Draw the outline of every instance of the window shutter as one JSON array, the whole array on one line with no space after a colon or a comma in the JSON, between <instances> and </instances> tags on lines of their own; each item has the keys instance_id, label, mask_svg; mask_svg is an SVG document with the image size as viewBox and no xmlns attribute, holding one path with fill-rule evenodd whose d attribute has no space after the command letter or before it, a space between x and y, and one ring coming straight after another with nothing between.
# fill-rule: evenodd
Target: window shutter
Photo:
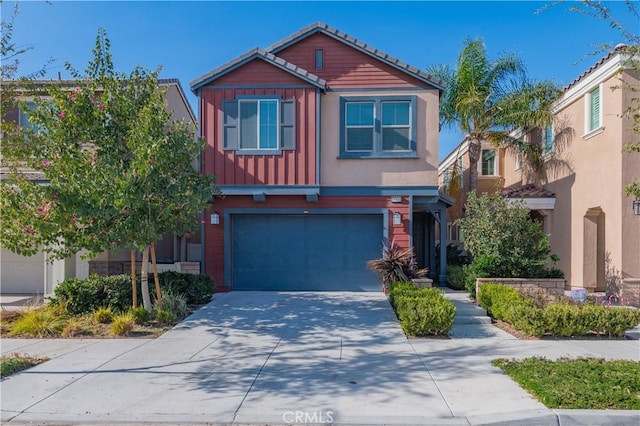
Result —
<instances>
[{"instance_id":1,"label":"window shutter","mask_svg":"<svg viewBox=\"0 0 640 426\"><path fill-rule=\"evenodd\" d=\"M233 150L238 149L238 105L237 101L222 101L223 119L223 149L228 150Z\"/></svg>"},{"instance_id":2,"label":"window shutter","mask_svg":"<svg viewBox=\"0 0 640 426\"><path fill-rule=\"evenodd\" d=\"M296 148L295 131L295 100L282 100L280 103L280 145L283 150L293 150Z\"/></svg>"},{"instance_id":3,"label":"window shutter","mask_svg":"<svg viewBox=\"0 0 640 426\"><path fill-rule=\"evenodd\" d=\"M599 88L597 88L591 92L591 129L589 130L594 130L600 127L600 92Z\"/></svg>"}]
</instances>

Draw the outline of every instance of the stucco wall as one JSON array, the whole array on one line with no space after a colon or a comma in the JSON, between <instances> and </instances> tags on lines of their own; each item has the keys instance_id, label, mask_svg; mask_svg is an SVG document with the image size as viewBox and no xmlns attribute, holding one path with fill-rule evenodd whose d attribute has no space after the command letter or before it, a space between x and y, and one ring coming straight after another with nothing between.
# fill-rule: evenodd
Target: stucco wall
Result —
<instances>
[{"instance_id":1,"label":"stucco wall","mask_svg":"<svg viewBox=\"0 0 640 426\"><path fill-rule=\"evenodd\" d=\"M434 89L416 92L405 91L378 91L328 92L322 95L321 106L321 186L433 186L437 185L438 143L438 91ZM403 96L417 94L417 127L416 131L417 159L402 158L396 159L339 159L340 151L340 97L351 96Z\"/></svg>"}]
</instances>

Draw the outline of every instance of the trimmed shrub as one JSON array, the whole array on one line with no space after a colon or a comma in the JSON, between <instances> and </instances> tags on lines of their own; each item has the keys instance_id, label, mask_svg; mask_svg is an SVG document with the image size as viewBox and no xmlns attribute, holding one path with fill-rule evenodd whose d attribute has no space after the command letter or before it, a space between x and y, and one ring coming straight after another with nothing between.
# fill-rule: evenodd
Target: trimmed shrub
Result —
<instances>
[{"instance_id":1,"label":"trimmed shrub","mask_svg":"<svg viewBox=\"0 0 640 426\"><path fill-rule=\"evenodd\" d=\"M640 311L622 307L601 307L606 310L606 319L604 332L611 336L622 337L625 331L633 328L640 323Z\"/></svg>"},{"instance_id":2,"label":"trimmed shrub","mask_svg":"<svg viewBox=\"0 0 640 426\"><path fill-rule=\"evenodd\" d=\"M65 280L56 287L54 291L55 296L49 299L49 304L56 304L60 303L65 305L68 312L74 315L92 312L105 304L103 296L103 286L97 275L92 275L86 279L77 279L73 278Z\"/></svg>"},{"instance_id":3,"label":"trimmed shrub","mask_svg":"<svg viewBox=\"0 0 640 426\"><path fill-rule=\"evenodd\" d=\"M464 266L460 265L447 265L447 276L446 280L449 287L455 290L465 290L465 271Z\"/></svg>"},{"instance_id":4,"label":"trimmed shrub","mask_svg":"<svg viewBox=\"0 0 640 426\"><path fill-rule=\"evenodd\" d=\"M504 321L509 323L527 335L539 337L544 335L546 327L545 319L543 310L531 304L522 302L507 307L505 310L505 317Z\"/></svg>"},{"instance_id":5,"label":"trimmed shrub","mask_svg":"<svg viewBox=\"0 0 640 426\"><path fill-rule=\"evenodd\" d=\"M132 305L132 290L131 275L123 274L119 275L115 275L98 278L102 284L104 300L104 305L109 306L121 312L127 311ZM138 295L141 295L141 285L140 278L138 275L137 280L137 287Z\"/></svg>"},{"instance_id":6,"label":"trimmed shrub","mask_svg":"<svg viewBox=\"0 0 640 426\"><path fill-rule=\"evenodd\" d=\"M452 327L455 315L455 307L452 302L444 298L443 294L440 290L433 288L411 288L404 286L395 286L392 292L394 301L393 306L402 328L405 334L413 336L441 335L447 334Z\"/></svg>"},{"instance_id":7,"label":"trimmed shrub","mask_svg":"<svg viewBox=\"0 0 640 426\"><path fill-rule=\"evenodd\" d=\"M508 307L523 303L524 299L520 293L511 287L503 285L491 283L486 283L481 286L479 290L478 300L479 304L489 312L494 318L507 321L506 311Z\"/></svg>"},{"instance_id":8,"label":"trimmed shrub","mask_svg":"<svg viewBox=\"0 0 640 426\"><path fill-rule=\"evenodd\" d=\"M581 309L579 306L562 303L548 305L544 310L544 314L546 329L545 331L552 335L565 337L585 335L589 330L589 324L584 321L585 317L580 314Z\"/></svg>"}]
</instances>

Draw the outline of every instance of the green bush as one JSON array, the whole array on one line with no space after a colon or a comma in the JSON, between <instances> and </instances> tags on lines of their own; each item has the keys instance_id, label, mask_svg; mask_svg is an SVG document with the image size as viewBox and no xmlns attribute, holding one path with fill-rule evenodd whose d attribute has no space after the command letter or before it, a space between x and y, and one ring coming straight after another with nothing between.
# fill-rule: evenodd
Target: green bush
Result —
<instances>
[{"instance_id":1,"label":"green bush","mask_svg":"<svg viewBox=\"0 0 640 426\"><path fill-rule=\"evenodd\" d=\"M546 331L552 335L565 337L585 335L589 330L589 324L584 321L585 317L580 314L581 308L577 305L572 305L564 303L549 304L544 310L544 314Z\"/></svg>"},{"instance_id":2,"label":"green bush","mask_svg":"<svg viewBox=\"0 0 640 426\"><path fill-rule=\"evenodd\" d=\"M464 266L460 265L447 265L447 276L446 280L449 287L455 290L465 290L465 271Z\"/></svg>"},{"instance_id":3,"label":"green bush","mask_svg":"<svg viewBox=\"0 0 640 426\"><path fill-rule=\"evenodd\" d=\"M154 307L156 311L167 311L172 313L175 319L180 319L186 316L188 310L185 296L179 293L164 288L161 292L161 303L156 302Z\"/></svg>"},{"instance_id":4,"label":"green bush","mask_svg":"<svg viewBox=\"0 0 640 426\"><path fill-rule=\"evenodd\" d=\"M74 315L92 312L100 307L105 305L104 300L102 283L97 275L92 275L86 279L77 279L73 278L65 280L56 287L54 291L54 296L48 302L52 304L64 304L68 312Z\"/></svg>"},{"instance_id":5,"label":"green bush","mask_svg":"<svg viewBox=\"0 0 640 426\"><path fill-rule=\"evenodd\" d=\"M444 298L443 294L439 289L431 288L411 288L405 285L397 285L392 287L393 303L394 309L402 327L404 332L408 335L416 336L437 335L447 334L452 327L455 315L455 308L452 302Z\"/></svg>"},{"instance_id":6,"label":"green bush","mask_svg":"<svg viewBox=\"0 0 640 426\"><path fill-rule=\"evenodd\" d=\"M506 309L511 306L523 303L523 297L518 291L511 287L493 283L485 283L480 287L478 297L478 303L485 309L495 318L500 320L507 321L506 316Z\"/></svg>"},{"instance_id":7,"label":"green bush","mask_svg":"<svg viewBox=\"0 0 640 426\"><path fill-rule=\"evenodd\" d=\"M131 308L129 312L132 316L134 320L135 324L141 325L146 323L150 320L151 316L151 313L143 307L142 306L138 306L138 307L132 309Z\"/></svg>"},{"instance_id":8,"label":"green bush","mask_svg":"<svg viewBox=\"0 0 640 426\"><path fill-rule=\"evenodd\" d=\"M59 284L54 291L54 297L50 299L50 303L58 303L65 304L69 313L75 315L93 312L102 306L109 306L116 311L125 312L132 307L132 288L130 275L116 275L104 277L92 274L88 279L68 279ZM206 303L210 300L215 288L212 280L209 276L201 274L184 274L170 271L159 273L159 279L160 287L185 296L188 304L201 304ZM149 275L150 292L154 295L153 284L153 276ZM137 280L137 293L141 295L141 281L138 275Z\"/></svg>"},{"instance_id":9,"label":"green bush","mask_svg":"<svg viewBox=\"0 0 640 426\"><path fill-rule=\"evenodd\" d=\"M535 301L520 294L517 290L505 285L487 283L480 287L478 298L480 305L486 309L495 318L509 323L519 330L529 335L540 336L547 334L564 337L582 336L592 333L620 337L628 330L640 323L640 310L621 307L607 307L589 304L579 305L564 302L547 304L544 308L537 306Z\"/></svg>"},{"instance_id":10,"label":"green bush","mask_svg":"<svg viewBox=\"0 0 640 426\"><path fill-rule=\"evenodd\" d=\"M66 324L68 319L65 315L60 315L52 310L45 306L40 308L34 308L21 313L19 317L14 323L10 335L17 335L30 336L39 338L59 336Z\"/></svg>"},{"instance_id":11,"label":"green bush","mask_svg":"<svg viewBox=\"0 0 640 426\"><path fill-rule=\"evenodd\" d=\"M205 304L209 302L215 291L215 287L212 279L208 275L202 274L186 274L170 271L159 274L161 288L173 291L175 293L185 295L187 304Z\"/></svg>"},{"instance_id":12,"label":"green bush","mask_svg":"<svg viewBox=\"0 0 640 426\"><path fill-rule=\"evenodd\" d=\"M155 318L159 323L169 325L175 323L176 319L177 319L174 313L168 310L159 309L155 309L154 314Z\"/></svg>"}]
</instances>

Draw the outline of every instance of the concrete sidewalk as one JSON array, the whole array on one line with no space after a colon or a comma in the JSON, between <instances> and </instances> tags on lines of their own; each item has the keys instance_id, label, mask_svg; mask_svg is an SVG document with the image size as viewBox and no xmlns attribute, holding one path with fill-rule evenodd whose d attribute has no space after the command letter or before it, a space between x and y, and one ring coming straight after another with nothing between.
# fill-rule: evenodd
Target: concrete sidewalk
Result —
<instances>
[{"instance_id":1,"label":"concrete sidewalk","mask_svg":"<svg viewBox=\"0 0 640 426\"><path fill-rule=\"evenodd\" d=\"M157 339L61 340L1 339L2 354L13 352L49 356L49 362L1 381L1 422L101 423L260 424L327 423L340 424L461 424L594 424L639 425L640 415L636 412L615 411L549 410L489 363L493 358L540 356L552 358L583 356L640 360L639 341L621 340L518 340L488 324L457 325L452 339L405 339L385 296L377 293L273 293L235 292L216 295L213 301L172 330ZM465 304L464 296L448 295Z\"/></svg>"}]
</instances>

